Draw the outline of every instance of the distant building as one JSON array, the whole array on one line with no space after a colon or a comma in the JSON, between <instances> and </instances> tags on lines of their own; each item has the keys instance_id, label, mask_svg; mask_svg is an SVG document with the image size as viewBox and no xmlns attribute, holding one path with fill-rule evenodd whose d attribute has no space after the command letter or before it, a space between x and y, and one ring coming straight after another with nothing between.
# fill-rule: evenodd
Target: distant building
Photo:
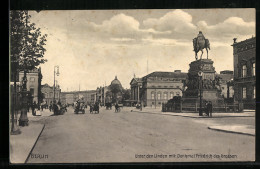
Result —
<instances>
[{"instance_id":1,"label":"distant building","mask_svg":"<svg viewBox=\"0 0 260 169\"><path fill-rule=\"evenodd\" d=\"M233 71L225 70L226 71L221 71L220 74L216 74L216 77L220 77L220 81L221 95L225 98L232 98L234 97L234 93L233 86L230 86L228 90L228 82L231 82L233 79L234 78ZM229 95L228 93L229 91Z\"/></svg>"},{"instance_id":2,"label":"distant building","mask_svg":"<svg viewBox=\"0 0 260 169\"><path fill-rule=\"evenodd\" d=\"M244 104L244 108L250 108L255 109L256 87L256 78L255 74L256 64L256 37L253 37L240 42L236 42L236 38L234 38L234 43L230 46L233 46L234 68L234 97L235 102L243 103Z\"/></svg>"},{"instance_id":3,"label":"distant building","mask_svg":"<svg viewBox=\"0 0 260 169\"><path fill-rule=\"evenodd\" d=\"M87 103L85 104L95 103L96 99L96 90L86 90L84 91L75 91L65 92L61 92L61 103L66 104L72 104L81 98L83 98L83 100Z\"/></svg>"},{"instance_id":4,"label":"distant building","mask_svg":"<svg viewBox=\"0 0 260 169\"><path fill-rule=\"evenodd\" d=\"M54 94L53 86L49 86L48 84L44 84L43 86L42 84L41 91L43 95L43 101L46 101L49 106L51 101L52 103L54 99L54 95L53 92ZM56 85L55 92L55 99L57 103L61 98L61 90L59 84L57 87Z\"/></svg>"},{"instance_id":5,"label":"distant building","mask_svg":"<svg viewBox=\"0 0 260 169\"><path fill-rule=\"evenodd\" d=\"M42 79L41 68L39 68L30 71L26 73L27 81L27 91L30 91L31 97L32 95L32 99L33 103L35 101L36 103L41 102L41 97L39 97L41 94L41 81ZM19 73L19 81L21 85L22 83L22 79L24 76L24 72L22 71L20 72Z\"/></svg>"},{"instance_id":6,"label":"distant building","mask_svg":"<svg viewBox=\"0 0 260 169\"><path fill-rule=\"evenodd\" d=\"M136 102L141 101L142 101L144 106L147 106L152 107L156 106L158 107L162 105L162 103L166 103L169 99L171 99L175 96L182 96L182 92L184 89L187 73L183 73L179 70L175 70L174 72L161 72L157 71L149 74L141 78L133 78L130 83L131 87L131 100Z\"/></svg>"},{"instance_id":7,"label":"distant building","mask_svg":"<svg viewBox=\"0 0 260 169\"><path fill-rule=\"evenodd\" d=\"M106 98L106 94L109 90L108 86L104 86L104 87L101 86L97 88L96 91L96 95L97 101L99 101L101 105L105 105L107 99Z\"/></svg>"}]
</instances>

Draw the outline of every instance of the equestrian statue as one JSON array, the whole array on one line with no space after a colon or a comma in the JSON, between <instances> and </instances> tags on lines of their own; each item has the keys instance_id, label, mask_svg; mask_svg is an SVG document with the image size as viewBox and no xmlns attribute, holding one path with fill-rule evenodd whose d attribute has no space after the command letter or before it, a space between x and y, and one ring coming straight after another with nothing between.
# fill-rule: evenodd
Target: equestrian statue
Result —
<instances>
[{"instance_id":1,"label":"equestrian statue","mask_svg":"<svg viewBox=\"0 0 260 169\"><path fill-rule=\"evenodd\" d=\"M197 54L200 50L201 52L200 60L201 58L202 60L203 50L205 48L207 52L207 60L208 58L208 48L210 51L210 45L209 40L205 38L201 31L199 31L199 33L197 37L193 39L193 45L195 54L195 58L197 61L198 57Z\"/></svg>"}]
</instances>

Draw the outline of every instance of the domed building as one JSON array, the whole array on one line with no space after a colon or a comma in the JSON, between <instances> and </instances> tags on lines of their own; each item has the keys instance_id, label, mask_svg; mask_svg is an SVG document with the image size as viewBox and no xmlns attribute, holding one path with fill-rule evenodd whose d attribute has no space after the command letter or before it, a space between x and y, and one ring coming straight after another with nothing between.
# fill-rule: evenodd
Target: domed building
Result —
<instances>
[{"instance_id":1,"label":"domed building","mask_svg":"<svg viewBox=\"0 0 260 169\"><path fill-rule=\"evenodd\" d=\"M113 85L118 85L118 86L120 89L121 91L123 89L121 83L117 78L117 77L116 75L114 80L112 80L112 81L110 85L110 86Z\"/></svg>"},{"instance_id":2,"label":"domed building","mask_svg":"<svg viewBox=\"0 0 260 169\"><path fill-rule=\"evenodd\" d=\"M117 102L121 102L122 100L122 94L123 88L120 81L118 79L116 75L115 78L108 87L107 97L111 99L109 100L114 103Z\"/></svg>"}]
</instances>

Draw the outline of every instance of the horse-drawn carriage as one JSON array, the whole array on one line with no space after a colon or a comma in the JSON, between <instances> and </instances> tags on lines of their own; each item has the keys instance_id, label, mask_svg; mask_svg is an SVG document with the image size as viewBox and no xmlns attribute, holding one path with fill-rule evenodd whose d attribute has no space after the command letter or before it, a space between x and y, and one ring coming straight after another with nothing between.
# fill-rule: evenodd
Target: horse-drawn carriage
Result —
<instances>
[{"instance_id":1,"label":"horse-drawn carriage","mask_svg":"<svg viewBox=\"0 0 260 169\"><path fill-rule=\"evenodd\" d=\"M90 107L90 113L93 114L91 113L98 114L99 112L99 104L97 101L95 104L91 104Z\"/></svg>"},{"instance_id":2,"label":"horse-drawn carriage","mask_svg":"<svg viewBox=\"0 0 260 169\"><path fill-rule=\"evenodd\" d=\"M64 105L54 103L52 106L52 107L54 111L54 115L63 115L67 110L66 106Z\"/></svg>"},{"instance_id":3,"label":"horse-drawn carriage","mask_svg":"<svg viewBox=\"0 0 260 169\"><path fill-rule=\"evenodd\" d=\"M85 101L79 101L74 104L75 109L74 110L75 114L79 114L77 113L82 112L82 114L85 114L85 110L86 106L84 102Z\"/></svg>"},{"instance_id":4,"label":"horse-drawn carriage","mask_svg":"<svg viewBox=\"0 0 260 169\"><path fill-rule=\"evenodd\" d=\"M110 101L109 103L105 103L106 109L107 111L108 109L111 110L112 108L112 103Z\"/></svg>"}]
</instances>

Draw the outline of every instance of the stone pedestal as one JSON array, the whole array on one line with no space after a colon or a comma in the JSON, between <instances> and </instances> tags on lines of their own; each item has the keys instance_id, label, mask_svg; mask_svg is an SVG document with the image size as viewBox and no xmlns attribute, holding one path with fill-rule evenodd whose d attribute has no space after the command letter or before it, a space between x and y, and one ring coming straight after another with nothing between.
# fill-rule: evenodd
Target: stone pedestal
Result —
<instances>
[{"instance_id":1,"label":"stone pedestal","mask_svg":"<svg viewBox=\"0 0 260 169\"><path fill-rule=\"evenodd\" d=\"M213 105L220 104L224 104L224 100L221 96L221 93L218 79L215 78L215 69L213 65L213 61L210 59L202 59L200 60L194 61L190 63L190 68L188 73L187 86L187 87L183 95L183 99L184 103L195 103L195 102L199 103L200 92L200 88L201 86L202 99L207 101L211 101ZM202 75L201 80L198 74L200 72L202 72Z\"/></svg>"}]
</instances>

